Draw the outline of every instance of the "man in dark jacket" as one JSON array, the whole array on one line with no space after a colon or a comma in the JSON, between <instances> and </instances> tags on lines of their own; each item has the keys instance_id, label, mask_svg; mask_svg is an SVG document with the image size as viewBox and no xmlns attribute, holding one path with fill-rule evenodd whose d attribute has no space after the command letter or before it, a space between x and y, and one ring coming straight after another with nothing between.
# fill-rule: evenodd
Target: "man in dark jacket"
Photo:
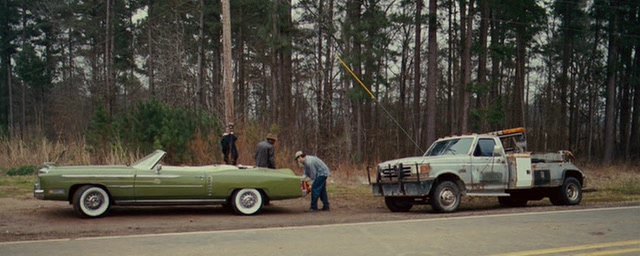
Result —
<instances>
[{"instance_id":1,"label":"man in dark jacket","mask_svg":"<svg viewBox=\"0 0 640 256\"><path fill-rule=\"evenodd\" d=\"M223 154L224 160L226 164L235 165L237 164L237 160L239 155L236 145L237 137L233 131L233 123L230 123L225 130L225 132L222 136L221 141L220 141Z\"/></svg>"},{"instance_id":2,"label":"man in dark jacket","mask_svg":"<svg viewBox=\"0 0 640 256\"><path fill-rule=\"evenodd\" d=\"M257 167L261 167L275 169L275 152L274 145L277 140L277 137L270 133L266 136L266 140L261 142L257 144L257 148L255 156L256 164Z\"/></svg>"}]
</instances>

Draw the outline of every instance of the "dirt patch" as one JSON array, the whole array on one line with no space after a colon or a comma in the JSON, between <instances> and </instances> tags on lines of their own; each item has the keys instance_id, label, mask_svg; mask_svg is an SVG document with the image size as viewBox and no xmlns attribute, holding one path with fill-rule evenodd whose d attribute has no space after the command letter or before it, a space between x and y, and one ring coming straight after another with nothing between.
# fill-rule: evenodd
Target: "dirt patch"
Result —
<instances>
[{"instance_id":1,"label":"dirt patch","mask_svg":"<svg viewBox=\"0 0 640 256\"><path fill-rule=\"evenodd\" d=\"M419 219L492 214L586 208L626 205L638 205L640 202L584 204L572 207L561 207L553 206L546 200L531 202L525 208L500 208L495 198L469 198L464 200L459 211L451 214L434 214L429 206L415 206L409 213L391 213L385 207L382 199L349 192L349 189L335 189L329 194L332 205L332 212L308 213L309 197L291 200L276 201L265 207L262 213L256 216L236 216L230 210L221 206L199 206L187 207L183 206L165 207L120 207L114 206L106 217L95 219L83 219L76 217L71 206L67 202L44 201L33 199L29 194L19 198L0 198L0 241L13 241L119 235L148 234L257 228L329 224L413 219Z\"/></svg>"}]
</instances>

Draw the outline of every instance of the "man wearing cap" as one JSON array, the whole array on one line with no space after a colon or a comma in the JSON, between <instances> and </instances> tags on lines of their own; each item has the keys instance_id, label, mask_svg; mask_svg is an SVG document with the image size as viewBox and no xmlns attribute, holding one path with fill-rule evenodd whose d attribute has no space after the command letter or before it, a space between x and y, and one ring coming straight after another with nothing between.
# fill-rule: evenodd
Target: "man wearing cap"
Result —
<instances>
[{"instance_id":1,"label":"man wearing cap","mask_svg":"<svg viewBox=\"0 0 640 256\"><path fill-rule=\"evenodd\" d=\"M266 136L266 140L261 142L257 144L257 148L255 156L256 164L257 167L261 167L274 169L276 168L275 163L275 152L274 145L277 140L276 136L270 133Z\"/></svg>"},{"instance_id":2,"label":"man wearing cap","mask_svg":"<svg viewBox=\"0 0 640 256\"><path fill-rule=\"evenodd\" d=\"M312 192L311 205L309 210L312 212L318 211L318 199L320 199L323 204L322 211L330 211L330 206L326 186L326 181L331 172L327 165L318 157L304 154L301 150L295 153L295 160L300 165L304 167L304 173L303 180L305 176L313 181L311 190Z\"/></svg>"},{"instance_id":3,"label":"man wearing cap","mask_svg":"<svg viewBox=\"0 0 640 256\"><path fill-rule=\"evenodd\" d=\"M239 154L236 145L237 137L233 131L233 123L229 123L225 129L225 133L223 134L220 142L223 154L225 164L236 165Z\"/></svg>"}]
</instances>

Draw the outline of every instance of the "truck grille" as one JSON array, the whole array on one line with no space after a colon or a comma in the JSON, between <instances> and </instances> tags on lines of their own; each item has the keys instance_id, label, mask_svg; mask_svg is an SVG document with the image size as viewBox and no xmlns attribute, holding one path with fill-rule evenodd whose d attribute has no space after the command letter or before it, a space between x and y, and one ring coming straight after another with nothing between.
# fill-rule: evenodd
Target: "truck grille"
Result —
<instances>
[{"instance_id":1,"label":"truck grille","mask_svg":"<svg viewBox=\"0 0 640 256\"><path fill-rule=\"evenodd\" d=\"M397 166L389 166L386 168L380 170L380 178L382 179L386 179L390 180L399 179L401 180L412 176L412 171L410 166L404 166L401 165Z\"/></svg>"}]
</instances>

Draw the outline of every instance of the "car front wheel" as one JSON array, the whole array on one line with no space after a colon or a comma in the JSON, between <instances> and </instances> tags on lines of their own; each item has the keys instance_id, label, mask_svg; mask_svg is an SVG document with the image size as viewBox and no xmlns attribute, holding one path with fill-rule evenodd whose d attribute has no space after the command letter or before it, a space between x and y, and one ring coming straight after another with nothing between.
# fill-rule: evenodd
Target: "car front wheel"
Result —
<instances>
[{"instance_id":1,"label":"car front wheel","mask_svg":"<svg viewBox=\"0 0 640 256\"><path fill-rule=\"evenodd\" d=\"M74 194L73 199L73 205L75 213L81 217L86 218L92 218L104 216L110 208L110 197L108 193L102 188L97 186L89 185L80 187Z\"/></svg>"},{"instance_id":2,"label":"car front wheel","mask_svg":"<svg viewBox=\"0 0 640 256\"><path fill-rule=\"evenodd\" d=\"M249 188L244 188L246 189L241 189L234 192L231 198L231 205L233 209L237 214L246 215L252 215L258 213L261 209L263 205L264 200L262 194L258 190Z\"/></svg>"}]
</instances>

